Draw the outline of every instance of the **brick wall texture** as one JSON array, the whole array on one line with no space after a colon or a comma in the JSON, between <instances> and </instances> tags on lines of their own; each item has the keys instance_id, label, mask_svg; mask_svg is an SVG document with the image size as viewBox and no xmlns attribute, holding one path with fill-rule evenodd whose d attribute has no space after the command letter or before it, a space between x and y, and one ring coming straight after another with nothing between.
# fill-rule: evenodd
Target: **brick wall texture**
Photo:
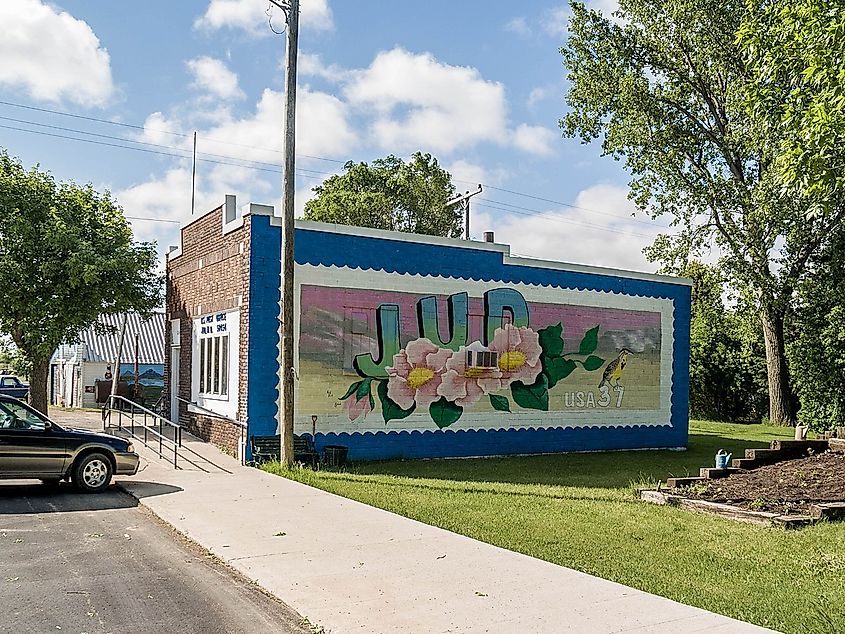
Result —
<instances>
[{"instance_id":1,"label":"brick wall texture","mask_svg":"<svg viewBox=\"0 0 845 634\"><path fill-rule=\"evenodd\" d=\"M244 218L242 227L222 235L222 206L182 228L182 250L179 256L168 260L166 270L168 324L175 319L180 319L180 342L171 342L171 327L167 326L165 348L166 358L165 385L170 386L171 355L173 350L179 349L178 395L186 401L191 401L192 347L192 322L195 317L210 313L238 309L240 317L239 358L245 360L248 347L249 313L250 215ZM180 402L178 414L170 413L171 420L177 420L192 433L222 448L232 455L236 455L240 438L240 429L224 418L190 412L185 402ZM246 422L247 393L248 387L246 362L240 361L239 368L237 420Z\"/></svg>"}]
</instances>

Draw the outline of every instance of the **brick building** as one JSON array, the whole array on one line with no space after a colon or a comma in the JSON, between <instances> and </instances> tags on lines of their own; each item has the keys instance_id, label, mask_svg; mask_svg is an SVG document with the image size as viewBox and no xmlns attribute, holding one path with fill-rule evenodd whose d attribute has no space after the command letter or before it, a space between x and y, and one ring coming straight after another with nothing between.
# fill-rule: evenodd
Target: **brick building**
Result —
<instances>
[{"instance_id":1,"label":"brick building","mask_svg":"<svg viewBox=\"0 0 845 634\"><path fill-rule=\"evenodd\" d=\"M316 445L348 446L351 459L486 455L685 446L687 441L690 283L679 278L512 257L507 246L299 221L296 226L295 434L313 434ZM224 205L182 227L182 244L167 256L167 372L171 411L198 434L236 453L240 431L231 421L245 424L248 436L277 434L280 223L270 206L250 204L237 211L234 198L228 195Z\"/></svg>"}]
</instances>

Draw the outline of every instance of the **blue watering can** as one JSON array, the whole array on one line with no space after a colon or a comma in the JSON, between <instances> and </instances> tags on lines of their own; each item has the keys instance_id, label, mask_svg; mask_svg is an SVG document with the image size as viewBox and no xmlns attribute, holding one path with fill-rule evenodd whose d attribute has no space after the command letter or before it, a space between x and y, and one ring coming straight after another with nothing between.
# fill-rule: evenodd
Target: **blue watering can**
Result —
<instances>
[{"instance_id":1,"label":"blue watering can","mask_svg":"<svg viewBox=\"0 0 845 634\"><path fill-rule=\"evenodd\" d=\"M731 453L727 453L722 449L720 449L715 456L715 465L717 469L723 469L727 468L730 462L732 455Z\"/></svg>"}]
</instances>

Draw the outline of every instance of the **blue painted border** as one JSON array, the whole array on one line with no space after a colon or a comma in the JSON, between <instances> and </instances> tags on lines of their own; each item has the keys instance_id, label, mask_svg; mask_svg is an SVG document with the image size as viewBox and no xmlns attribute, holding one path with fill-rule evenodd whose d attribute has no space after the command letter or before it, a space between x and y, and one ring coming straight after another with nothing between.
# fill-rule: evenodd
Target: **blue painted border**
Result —
<instances>
[{"instance_id":1,"label":"blue painted border","mask_svg":"<svg viewBox=\"0 0 845 634\"><path fill-rule=\"evenodd\" d=\"M295 261L299 264L345 267L401 273L552 286L669 299L674 303L674 321L671 414L666 426L551 428L522 430L508 429L477 431L436 430L368 433L317 434L317 445L340 444L348 446L352 460L488 455L643 448L682 447L687 445L688 425L690 286L682 283L635 279L608 274L576 272L521 264L506 264L500 251L362 236L312 229L296 228ZM253 412L253 399L272 399L272 426L266 418L271 408L255 406L256 420L250 415L250 434L275 433L276 375L268 369L277 368L275 344L279 339L275 330L279 295L278 289L280 228L269 224L269 218L254 216L250 298L249 412ZM253 319L258 324L255 333L261 339L253 339ZM261 351L253 349L254 342L261 340ZM260 304L252 303L254 294L262 300ZM272 337L267 328L270 321L273 325ZM256 311L269 312L257 317Z\"/></svg>"},{"instance_id":2,"label":"blue painted border","mask_svg":"<svg viewBox=\"0 0 845 634\"><path fill-rule=\"evenodd\" d=\"M271 226L269 216L251 215L250 220L250 241L248 311L249 317L247 375L247 436L275 435L277 431L278 365L278 320L280 296L281 234L278 228ZM247 461L252 459L250 443L246 444Z\"/></svg>"},{"instance_id":3,"label":"blue painted border","mask_svg":"<svg viewBox=\"0 0 845 634\"><path fill-rule=\"evenodd\" d=\"M635 425L598 427L478 430L436 430L365 433L317 433L315 443L319 452L327 445L343 445L349 447L348 460L355 461L483 456L634 449L686 447L687 432L668 426Z\"/></svg>"}]
</instances>

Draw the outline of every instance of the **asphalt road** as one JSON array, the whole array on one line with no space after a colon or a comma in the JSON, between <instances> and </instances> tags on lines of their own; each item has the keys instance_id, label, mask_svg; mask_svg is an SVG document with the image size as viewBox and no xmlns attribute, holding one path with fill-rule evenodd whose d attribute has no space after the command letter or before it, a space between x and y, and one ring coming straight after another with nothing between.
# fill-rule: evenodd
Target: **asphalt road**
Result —
<instances>
[{"instance_id":1,"label":"asphalt road","mask_svg":"<svg viewBox=\"0 0 845 634\"><path fill-rule=\"evenodd\" d=\"M313 631L294 610L271 597L179 535L138 505L133 498L113 487L102 495L81 495L65 484L54 490L39 484L0 481L0 631L18 634L31 633L117 634L148 633L308 633Z\"/></svg>"}]
</instances>

